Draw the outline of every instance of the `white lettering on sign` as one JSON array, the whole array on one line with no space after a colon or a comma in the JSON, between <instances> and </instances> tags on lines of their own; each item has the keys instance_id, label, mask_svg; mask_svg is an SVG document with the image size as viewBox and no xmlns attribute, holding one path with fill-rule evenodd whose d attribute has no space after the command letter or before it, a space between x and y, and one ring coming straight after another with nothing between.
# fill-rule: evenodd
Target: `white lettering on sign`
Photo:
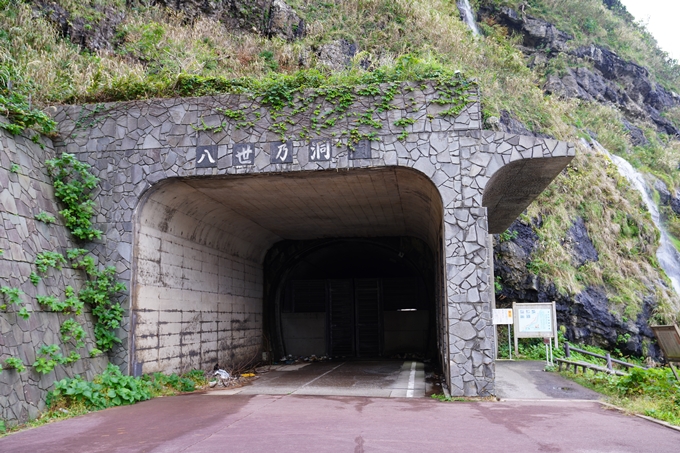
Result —
<instances>
[{"instance_id":1,"label":"white lettering on sign","mask_svg":"<svg viewBox=\"0 0 680 453\"><path fill-rule=\"evenodd\" d=\"M317 141L311 145L312 149L312 153L311 160L315 161L326 160L330 160L330 146L329 142L325 141Z\"/></svg>"},{"instance_id":2,"label":"white lettering on sign","mask_svg":"<svg viewBox=\"0 0 680 453\"><path fill-rule=\"evenodd\" d=\"M286 161L287 156L289 151L286 143L281 143L283 144L278 145L277 150L276 159L281 161L282 162Z\"/></svg>"},{"instance_id":3,"label":"white lettering on sign","mask_svg":"<svg viewBox=\"0 0 680 453\"><path fill-rule=\"evenodd\" d=\"M215 158L214 160L209 150L207 149L203 149L201 155L200 159L196 162L201 163L207 158L210 163L215 163Z\"/></svg>"},{"instance_id":4,"label":"white lettering on sign","mask_svg":"<svg viewBox=\"0 0 680 453\"><path fill-rule=\"evenodd\" d=\"M241 164L248 164L252 162L251 157L253 153L253 151L251 145L244 146L241 150L236 153L236 157L240 165Z\"/></svg>"}]
</instances>

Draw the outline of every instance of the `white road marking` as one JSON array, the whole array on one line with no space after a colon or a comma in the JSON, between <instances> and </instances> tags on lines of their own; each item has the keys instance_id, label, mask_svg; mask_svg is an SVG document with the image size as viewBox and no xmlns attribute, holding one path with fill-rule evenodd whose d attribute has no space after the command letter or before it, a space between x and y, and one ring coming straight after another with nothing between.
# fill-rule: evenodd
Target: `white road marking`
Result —
<instances>
[{"instance_id":1,"label":"white road marking","mask_svg":"<svg viewBox=\"0 0 680 453\"><path fill-rule=\"evenodd\" d=\"M410 372L406 397L412 398L414 395L415 382L416 368L416 362L412 362Z\"/></svg>"},{"instance_id":2,"label":"white road marking","mask_svg":"<svg viewBox=\"0 0 680 453\"><path fill-rule=\"evenodd\" d=\"M346 362L343 362L338 365L330 370L315 378L304 384L294 391L290 393L292 394L295 393L300 390L316 381L321 378L332 372L341 366Z\"/></svg>"}]
</instances>

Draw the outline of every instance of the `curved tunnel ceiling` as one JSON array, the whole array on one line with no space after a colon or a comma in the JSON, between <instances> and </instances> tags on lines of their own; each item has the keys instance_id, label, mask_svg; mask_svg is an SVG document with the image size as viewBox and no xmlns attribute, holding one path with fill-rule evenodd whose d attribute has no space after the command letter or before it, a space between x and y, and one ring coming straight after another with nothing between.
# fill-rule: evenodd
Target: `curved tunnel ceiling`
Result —
<instances>
[{"instance_id":1,"label":"curved tunnel ceiling","mask_svg":"<svg viewBox=\"0 0 680 453\"><path fill-rule=\"evenodd\" d=\"M561 157L525 159L512 162L500 168L487 183L483 196L482 205L488 208L488 216L489 232L493 234L503 233L512 223L529 205L553 180L568 164L574 156Z\"/></svg>"},{"instance_id":2,"label":"curved tunnel ceiling","mask_svg":"<svg viewBox=\"0 0 680 453\"><path fill-rule=\"evenodd\" d=\"M443 216L441 199L436 188L428 178L417 171L406 168L391 167L375 169L360 169L348 171L326 171L181 179L169 180L152 189L138 215L139 226L154 228L173 235L187 238L198 243L259 261L273 244L281 240L313 239L335 237L366 237L411 236L423 239L434 251L437 246Z\"/></svg>"}]
</instances>

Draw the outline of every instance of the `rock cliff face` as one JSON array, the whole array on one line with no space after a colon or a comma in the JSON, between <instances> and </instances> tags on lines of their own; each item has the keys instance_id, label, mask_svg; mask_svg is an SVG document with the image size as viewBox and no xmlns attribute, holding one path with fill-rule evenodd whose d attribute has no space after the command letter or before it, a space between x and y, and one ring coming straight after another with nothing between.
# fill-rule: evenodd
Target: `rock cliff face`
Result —
<instances>
[{"instance_id":1,"label":"rock cliff face","mask_svg":"<svg viewBox=\"0 0 680 453\"><path fill-rule=\"evenodd\" d=\"M544 65L561 54L570 64L561 74L549 74L543 87L545 92L567 98L575 98L614 106L626 116L622 123L629 132L632 145L644 145L649 142L642 130L633 124L640 121L654 124L660 133L678 136L680 131L661 114L666 110L680 105L680 96L665 89L653 81L647 69L630 61L626 61L610 50L593 45L577 47L573 45L573 37L561 31L553 24L507 7L481 9L479 13L482 19L489 18L521 36L520 50L526 55L528 66ZM557 303L558 324L565 326L567 339L612 349L617 348L625 353L640 355L645 354L658 358L660 353L654 343L654 334L647 325L656 303L652 296L642 300L642 307L635 320L610 313L611 304L603 287L588 286L578 294L570 295L560 294L554 284L544 281L531 272L531 260L538 243L537 231L542 227L542 219L532 219L530 223L514 222L508 233L494 238L495 275L503 289L496 293L498 307L510 306L512 301L523 302L553 301ZM589 236L586 223L581 217L575 217L561 245L569 252L573 266L577 268L600 258ZM524 125L507 112L502 112L500 118L487 119L490 126L498 130L530 133ZM659 180L657 186L661 203L680 214L680 199ZM618 0L604 0L607 8L625 11Z\"/></svg>"},{"instance_id":2,"label":"rock cliff face","mask_svg":"<svg viewBox=\"0 0 680 453\"><path fill-rule=\"evenodd\" d=\"M540 219L534 219L533 224L525 224L518 220L509 229L512 239L503 241L498 235L494 239L494 275L500 278L502 289L496 293L497 307L511 306L512 301L521 302L537 302L556 301L558 324L566 328L565 336L570 341L595 345L610 349L617 348L625 354L646 355L655 358L660 358L659 350L653 343L654 334L647 324L656 302L651 298L644 298L642 310L635 319L620 319L610 312L610 303L603 288L595 286L589 286L579 293L572 296L560 294L554 284L546 282L528 270L538 239L534 229L541 227ZM598 254L589 237L583 219L577 216L568 232L564 246L570 251L575 265L581 265L598 260Z\"/></svg>"},{"instance_id":3,"label":"rock cliff face","mask_svg":"<svg viewBox=\"0 0 680 453\"><path fill-rule=\"evenodd\" d=\"M277 37L291 41L305 36L305 23L290 6L281 0L154 0L156 4L182 12L187 20L191 21L201 16L216 18L230 28L237 28L245 31L259 33L268 37ZM111 51L115 49L117 28L126 18L126 10L110 6L94 6L88 17L76 17L56 2L48 0L33 0L35 14L42 14L52 22L63 36L68 38L75 44L92 51ZM138 0L126 0L127 5L138 3Z\"/></svg>"},{"instance_id":4,"label":"rock cliff face","mask_svg":"<svg viewBox=\"0 0 680 453\"><path fill-rule=\"evenodd\" d=\"M557 29L553 24L506 7L496 9L484 9L479 12L484 17L490 17L522 36L521 50L528 56L530 65L543 64L560 54L565 54L573 64L561 74L550 74L544 85L545 92L567 98L574 98L614 105L620 109L630 121L642 120L652 122L660 132L670 135L680 136L680 131L667 119L662 116L663 111L680 105L680 96L651 81L649 70L632 62L624 60L615 53L607 49L593 45L574 48L569 44L573 37ZM629 123L631 134L635 136L636 144L643 144L646 140L641 130ZM617 8L618 0L613 0L609 8Z\"/></svg>"}]
</instances>

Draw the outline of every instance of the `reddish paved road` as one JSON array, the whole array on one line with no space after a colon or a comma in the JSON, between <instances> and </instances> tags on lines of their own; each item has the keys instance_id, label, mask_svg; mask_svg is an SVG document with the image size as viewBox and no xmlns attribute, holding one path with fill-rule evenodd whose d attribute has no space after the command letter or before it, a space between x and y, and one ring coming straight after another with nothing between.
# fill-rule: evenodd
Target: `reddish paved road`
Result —
<instances>
[{"instance_id":1,"label":"reddish paved road","mask_svg":"<svg viewBox=\"0 0 680 453\"><path fill-rule=\"evenodd\" d=\"M517 402L441 403L430 399L249 395L214 396L193 394L176 397L161 398L127 407L114 408L11 435L0 440L0 452L243 452L486 452L661 452L678 453L680 449L680 432L641 419L605 409L595 402Z\"/></svg>"}]
</instances>

